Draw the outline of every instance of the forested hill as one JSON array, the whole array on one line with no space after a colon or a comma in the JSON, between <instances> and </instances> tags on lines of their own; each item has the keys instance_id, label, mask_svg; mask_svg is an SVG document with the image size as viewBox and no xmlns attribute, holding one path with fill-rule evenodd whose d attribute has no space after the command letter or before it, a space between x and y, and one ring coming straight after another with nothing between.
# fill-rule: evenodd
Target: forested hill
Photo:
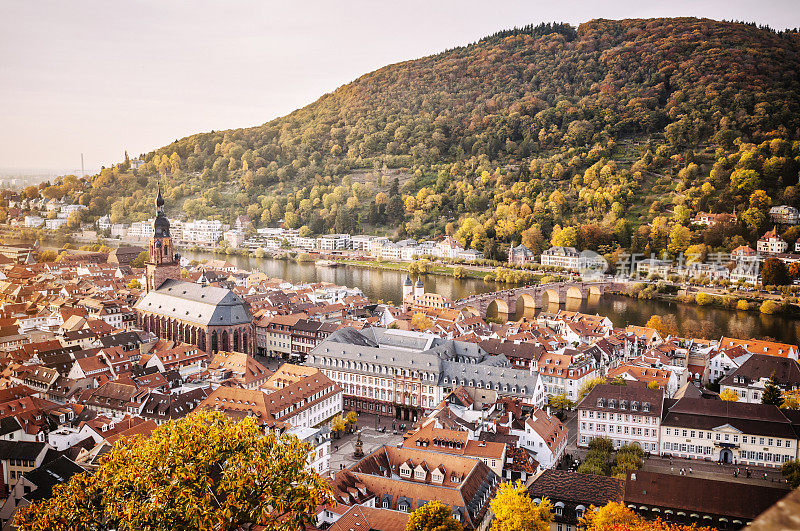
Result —
<instances>
[{"instance_id":1,"label":"forested hill","mask_svg":"<svg viewBox=\"0 0 800 531\"><path fill-rule=\"evenodd\" d=\"M365 75L289 115L257 127L193 135L143 156L145 164L132 172L127 162L103 171L86 186L72 178L43 191L50 196L69 195L90 206L89 216L111 212L113 221L146 218L156 178L168 181L167 200L191 217L233 216L244 211L264 226L283 219L287 225L315 233L331 230L372 231L393 228L397 236L434 236L454 231L463 243L499 254L504 245L521 241L538 248L563 233L563 242L608 250L617 247L666 247L674 224L687 225L686 216L703 209L744 212L753 207L752 192L763 190L769 203L798 203L796 188L800 158L800 42L797 32L777 32L747 24L681 18L641 20L593 20L575 28L562 24L533 26L503 32L426 58L391 65ZM717 247L737 236L751 240L766 224L762 200L738 233L720 236ZM398 170L399 182L380 174L379 169ZM636 240L652 229L658 233L652 243Z\"/></svg>"}]
</instances>

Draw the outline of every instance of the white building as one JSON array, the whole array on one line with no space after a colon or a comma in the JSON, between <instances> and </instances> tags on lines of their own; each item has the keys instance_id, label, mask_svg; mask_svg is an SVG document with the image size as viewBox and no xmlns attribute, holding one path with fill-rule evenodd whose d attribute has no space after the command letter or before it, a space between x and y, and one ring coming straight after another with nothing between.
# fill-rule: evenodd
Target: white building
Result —
<instances>
[{"instance_id":1,"label":"white building","mask_svg":"<svg viewBox=\"0 0 800 531\"><path fill-rule=\"evenodd\" d=\"M351 238L349 234L330 234L328 235L324 235L317 238L317 247L321 250L327 251L342 250L350 248L350 240Z\"/></svg>"},{"instance_id":2,"label":"white building","mask_svg":"<svg viewBox=\"0 0 800 531\"><path fill-rule=\"evenodd\" d=\"M572 270L578 270L580 255L574 247L569 247L555 246L542 252L540 259L541 265L547 266L559 267Z\"/></svg>"},{"instance_id":3,"label":"white building","mask_svg":"<svg viewBox=\"0 0 800 531\"><path fill-rule=\"evenodd\" d=\"M107 230L111 228L112 226L110 218L110 216L106 215L100 217L97 221L97 225L99 230Z\"/></svg>"},{"instance_id":4,"label":"white building","mask_svg":"<svg viewBox=\"0 0 800 531\"><path fill-rule=\"evenodd\" d=\"M757 242L757 251L761 254L774 254L785 253L788 249L788 243L777 233L777 227L775 227L763 235Z\"/></svg>"},{"instance_id":5,"label":"white building","mask_svg":"<svg viewBox=\"0 0 800 531\"><path fill-rule=\"evenodd\" d=\"M632 443L639 444L644 451L658 454L664 393L658 389L648 389L645 385L628 383L628 385L616 385L606 384L596 386L583 400L578 407L578 445L585 448L593 437L606 437L612 440L615 448Z\"/></svg>"},{"instance_id":6,"label":"white building","mask_svg":"<svg viewBox=\"0 0 800 531\"><path fill-rule=\"evenodd\" d=\"M797 456L797 436L793 429L792 424L776 406L696 398L682 398L668 410L662 421L661 453L676 457L716 461L740 465L776 467Z\"/></svg>"},{"instance_id":7,"label":"white building","mask_svg":"<svg viewBox=\"0 0 800 531\"><path fill-rule=\"evenodd\" d=\"M308 458L307 466L322 476L328 475L331 471L330 458L331 460L331 443L330 430L324 426L320 428L304 427L292 427L286 433L294 435L304 442L308 443L311 447Z\"/></svg>"},{"instance_id":8,"label":"white building","mask_svg":"<svg viewBox=\"0 0 800 531\"><path fill-rule=\"evenodd\" d=\"M369 243L376 237L367 235L356 235L351 237L351 248L356 251L369 252Z\"/></svg>"},{"instance_id":9,"label":"white building","mask_svg":"<svg viewBox=\"0 0 800 531\"><path fill-rule=\"evenodd\" d=\"M770 220L775 223L790 224L794 225L800 223L800 212L797 208L786 205L781 205L777 206L773 206L770 210Z\"/></svg>"},{"instance_id":10,"label":"white building","mask_svg":"<svg viewBox=\"0 0 800 531\"><path fill-rule=\"evenodd\" d=\"M47 219L45 222L45 227L50 230L56 230L67 224L67 220L62 218L56 218L54 219Z\"/></svg>"},{"instance_id":11,"label":"white building","mask_svg":"<svg viewBox=\"0 0 800 531\"><path fill-rule=\"evenodd\" d=\"M187 243L195 243L208 245L212 245L218 242L222 237L225 229L221 221L217 220L196 220L183 224L183 233L181 239Z\"/></svg>"},{"instance_id":12,"label":"white building","mask_svg":"<svg viewBox=\"0 0 800 531\"><path fill-rule=\"evenodd\" d=\"M43 217L32 215L27 215L24 219L24 226L28 228L38 228L44 225L45 221Z\"/></svg>"},{"instance_id":13,"label":"white building","mask_svg":"<svg viewBox=\"0 0 800 531\"><path fill-rule=\"evenodd\" d=\"M524 424L524 430L510 429L509 434L518 436L518 445L532 453L534 457L539 463L541 469L548 469L556 466L565 452L568 441L568 431L565 425L554 415L550 414L549 410L538 409L534 410L530 417L526 418Z\"/></svg>"}]
</instances>

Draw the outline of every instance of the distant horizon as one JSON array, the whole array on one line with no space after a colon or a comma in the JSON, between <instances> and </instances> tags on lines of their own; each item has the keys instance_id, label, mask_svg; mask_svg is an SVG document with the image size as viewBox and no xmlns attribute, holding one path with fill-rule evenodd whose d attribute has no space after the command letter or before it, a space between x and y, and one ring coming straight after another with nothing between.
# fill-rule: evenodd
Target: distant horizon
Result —
<instances>
[{"instance_id":1,"label":"distant horizon","mask_svg":"<svg viewBox=\"0 0 800 531\"><path fill-rule=\"evenodd\" d=\"M568 0L556 6L537 2L507 2L484 14L480 2L444 2L432 5L414 1L398 6L377 8L361 0L344 3L355 12L315 3L298 11L297 6L274 5L269 9L256 1L220 20L217 1L199 0L191 11L147 1L144 7L113 7L92 0L64 5L50 1L49 18L30 5L7 4L0 7L0 69L8 80L0 88L0 109L6 123L0 142L0 176L55 176L80 173L82 152L87 175L123 160L126 149L132 159L192 134L258 126L302 108L337 88L387 65L416 59L469 44L498 31L543 22L566 22L576 26L594 19L695 17L755 23L778 31L800 27L800 15L791 1L776 1L767 6L753 6L745 2L675 2L670 6L643 6L629 0L620 0L599 8Z\"/></svg>"}]
</instances>

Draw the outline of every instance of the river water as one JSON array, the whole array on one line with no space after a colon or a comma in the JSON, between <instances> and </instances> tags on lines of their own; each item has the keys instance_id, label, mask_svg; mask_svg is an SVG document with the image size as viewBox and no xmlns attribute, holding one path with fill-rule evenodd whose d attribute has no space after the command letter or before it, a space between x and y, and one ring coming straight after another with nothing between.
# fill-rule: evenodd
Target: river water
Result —
<instances>
[{"instance_id":1,"label":"river water","mask_svg":"<svg viewBox=\"0 0 800 531\"><path fill-rule=\"evenodd\" d=\"M617 295L605 295L600 298L594 297L588 300L569 299L563 308L608 316L615 326L645 325L652 315L675 315L681 331L690 334L696 331L700 323L711 330L714 338L723 335L741 338L769 338L786 343L797 344L800 337L800 320L779 316L764 315L757 312L745 312L654 300L639 300ZM318 282L324 281L347 286L360 288L371 301L400 303L405 272L342 266L334 268L316 266L313 262L299 263L289 260L260 259L251 257L213 255L207 252L182 251L182 255L190 259L202 260L211 258L226 259L241 269L263 272L272 277L277 277L293 283ZM441 275L428 275L423 278L426 291L438 293L450 299L459 299L472 294L497 291L506 287L493 283L486 283L479 279L457 279ZM546 309L552 311L559 309L556 305Z\"/></svg>"}]
</instances>

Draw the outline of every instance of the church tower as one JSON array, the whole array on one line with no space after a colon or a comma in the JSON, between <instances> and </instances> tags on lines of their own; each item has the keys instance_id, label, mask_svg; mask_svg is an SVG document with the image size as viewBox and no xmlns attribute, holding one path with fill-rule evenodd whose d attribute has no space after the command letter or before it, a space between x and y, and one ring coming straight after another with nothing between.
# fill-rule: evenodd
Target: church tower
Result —
<instances>
[{"instance_id":1,"label":"church tower","mask_svg":"<svg viewBox=\"0 0 800 531\"><path fill-rule=\"evenodd\" d=\"M169 229L169 222L164 212L164 201L159 186L155 202L156 210L156 217L153 223L153 234L151 238L149 247L150 259L146 264L146 288L148 292L156 289L167 279L180 279L180 268L177 255L173 252L173 246Z\"/></svg>"}]
</instances>

